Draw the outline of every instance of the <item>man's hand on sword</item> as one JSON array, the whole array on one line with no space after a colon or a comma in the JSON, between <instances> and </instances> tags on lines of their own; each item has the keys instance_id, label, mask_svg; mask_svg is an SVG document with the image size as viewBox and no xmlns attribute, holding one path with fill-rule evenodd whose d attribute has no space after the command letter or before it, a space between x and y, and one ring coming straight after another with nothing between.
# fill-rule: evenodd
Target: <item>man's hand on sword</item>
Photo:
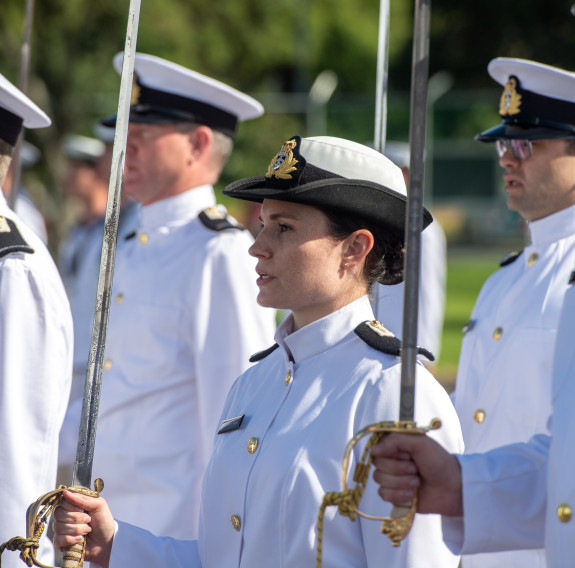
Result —
<instances>
[{"instance_id":1,"label":"man's hand on sword","mask_svg":"<svg viewBox=\"0 0 575 568\"><path fill-rule=\"evenodd\" d=\"M445 450L436 442L427 436L417 436L393 433L383 437L381 441L372 448L371 452L375 469L372 477L380 486L378 492L383 499L395 504L413 500L416 488L418 492L418 513L436 513L448 516L461 516L463 512L461 471L459 462L456 457Z\"/></svg>"},{"instance_id":2,"label":"man's hand on sword","mask_svg":"<svg viewBox=\"0 0 575 568\"><path fill-rule=\"evenodd\" d=\"M112 543L115 532L115 522L112 514L105 500L101 497L96 498L68 491L64 491L64 499L56 509L53 516L54 522L54 545L61 551L68 547L81 542L83 537L89 534L86 544L85 560L93 563L104 568L108 568L112 547Z\"/></svg>"}]
</instances>

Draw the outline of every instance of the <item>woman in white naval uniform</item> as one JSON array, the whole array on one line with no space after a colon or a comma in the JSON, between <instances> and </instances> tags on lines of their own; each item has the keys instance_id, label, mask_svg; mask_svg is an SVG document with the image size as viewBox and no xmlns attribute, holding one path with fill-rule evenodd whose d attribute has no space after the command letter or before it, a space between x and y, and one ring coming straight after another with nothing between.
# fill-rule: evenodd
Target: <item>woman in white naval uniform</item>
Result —
<instances>
[{"instance_id":1,"label":"woman in white naval uniform","mask_svg":"<svg viewBox=\"0 0 575 568\"><path fill-rule=\"evenodd\" d=\"M223 411L212 457L204 477L198 542L160 538L121 522L116 526L104 499L88 500L68 493L65 505L56 512L56 544L61 547L73 543L92 526L86 557L103 566L284 567L313 566L315 562L318 512L325 492L341 490L341 462L346 444L356 432L370 423L398 418L400 376L399 341L374 323L367 293L375 281L396 281L402 274L405 207L405 186L400 169L376 151L341 139L326 137L303 139L295 137L285 142L264 176L239 180L224 190L227 195L262 202L262 230L249 252L258 259L259 304L292 311L276 332L276 345L254 357L259 363L244 373L232 387ZM381 535L379 523L363 519L352 523L331 508L324 519L323 565L331 567L456 567L459 561L443 543L439 517L416 518L409 537L396 549ZM438 416L445 426L433 436L450 451L462 450L461 430L447 394L420 363L417 369L416 421L423 424ZM385 515L391 511L379 501L375 484L368 484L362 500L363 509ZM426 211L426 225L432 220ZM91 515L89 521L80 506Z\"/></svg>"}]
</instances>

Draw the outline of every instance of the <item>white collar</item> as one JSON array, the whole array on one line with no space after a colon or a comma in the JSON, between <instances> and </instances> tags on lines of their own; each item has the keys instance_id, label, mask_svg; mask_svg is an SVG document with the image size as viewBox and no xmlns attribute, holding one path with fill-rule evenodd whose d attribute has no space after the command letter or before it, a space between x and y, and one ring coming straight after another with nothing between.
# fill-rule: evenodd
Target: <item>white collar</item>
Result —
<instances>
[{"instance_id":1,"label":"white collar","mask_svg":"<svg viewBox=\"0 0 575 568\"><path fill-rule=\"evenodd\" d=\"M142 207L140 213L140 229L152 229L162 225L180 221L187 221L196 217L203 210L216 204L216 199L212 185L202 185L179 194Z\"/></svg>"},{"instance_id":2,"label":"white collar","mask_svg":"<svg viewBox=\"0 0 575 568\"><path fill-rule=\"evenodd\" d=\"M292 333L294 316L290 314L278 328L274 338L288 359L290 352L296 363L330 349L353 331L355 327L364 321L375 319L368 297L364 296L338 310Z\"/></svg>"},{"instance_id":3,"label":"white collar","mask_svg":"<svg viewBox=\"0 0 575 568\"><path fill-rule=\"evenodd\" d=\"M545 245L570 236L575 234L575 205L574 205L538 220L529 223L530 232L533 245L538 246Z\"/></svg>"}]
</instances>

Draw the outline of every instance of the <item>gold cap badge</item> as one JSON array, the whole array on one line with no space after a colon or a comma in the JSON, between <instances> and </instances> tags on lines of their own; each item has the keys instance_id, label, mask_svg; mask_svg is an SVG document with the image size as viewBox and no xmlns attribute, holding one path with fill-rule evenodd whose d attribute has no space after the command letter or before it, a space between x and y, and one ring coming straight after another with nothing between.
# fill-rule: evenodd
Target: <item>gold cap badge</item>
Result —
<instances>
[{"instance_id":1,"label":"gold cap badge","mask_svg":"<svg viewBox=\"0 0 575 568\"><path fill-rule=\"evenodd\" d=\"M283 143L282 147L279 152L275 155L270 164L266 173L267 178L275 177L279 179L292 179L290 173L297 169L294 165L298 163L293 154L293 150L298 142L294 139L291 139Z\"/></svg>"},{"instance_id":2,"label":"gold cap badge","mask_svg":"<svg viewBox=\"0 0 575 568\"><path fill-rule=\"evenodd\" d=\"M515 77L510 77L505 86L500 99L499 114L502 116L511 116L519 113L520 109L522 96L517 91L517 81Z\"/></svg>"},{"instance_id":3,"label":"gold cap badge","mask_svg":"<svg viewBox=\"0 0 575 568\"><path fill-rule=\"evenodd\" d=\"M135 73L133 75L133 82L132 87L130 104L135 105L139 103L140 92L140 88L137 82L137 77Z\"/></svg>"}]
</instances>

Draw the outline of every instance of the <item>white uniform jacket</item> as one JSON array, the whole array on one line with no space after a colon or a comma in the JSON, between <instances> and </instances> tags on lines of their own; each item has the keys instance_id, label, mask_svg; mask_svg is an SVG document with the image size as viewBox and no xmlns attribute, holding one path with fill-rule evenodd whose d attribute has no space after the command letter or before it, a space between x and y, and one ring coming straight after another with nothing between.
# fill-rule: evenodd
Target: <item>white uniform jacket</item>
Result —
<instances>
[{"instance_id":1,"label":"white uniform jacket","mask_svg":"<svg viewBox=\"0 0 575 568\"><path fill-rule=\"evenodd\" d=\"M60 276L48 251L39 238L10 209L0 191L0 540L0 544L16 536L26 536L26 511L29 505L45 493L55 489L57 468L58 439L70 391L72 364L73 334L70 308ZM19 568L23 564L16 553L5 552L2 557L2 568ZM42 544L47 550L37 558L43 563L53 564L54 560L48 539L43 539Z\"/></svg>"},{"instance_id":2,"label":"white uniform jacket","mask_svg":"<svg viewBox=\"0 0 575 568\"><path fill-rule=\"evenodd\" d=\"M572 568L575 555L575 524L572 515L575 504L575 457L573 451L573 441L575 437L575 414L572 409L575 398L575 351L572 346L575 335L575 287L571 284L564 298L564 307L559 325L553 367L553 414L550 423L551 436L543 434L535 436L526 444L515 444L496 449L484 454L464 455L459 458L462 466L464 497L464 519L449 519L444 521L446 540L454 550L470 553L485 551L545 547L548 568Z\"/></svg>"},{"instance_id":3,"label":"white uniform jacket","mask_svg":"<svg viewBox=\"0 0 575 568\"><path fill-rule=\"evenodd\" d=\"M442 333L444 320L447 270L446 247L446 238L442 228L437 221L433 221L421 234L421 273L419 293L418 320L418 345L432 352L437 361L440 354ZM402 338L404 288L404 282L394 285L384 285L378 284L376 291L377 295L374 304L376 316L384 325L398 337ZM425 363L426 359L420 359Z\"/></svg>"},{"instance_id":4,"label":"white uniform jacket","mask_svg":"<svg viewBox=\"0 0 575 568\"><path fill-rule=\"evenodd\" d=\"M256 260L247 254L253 240L247 231L230 228L218 231L208 228L197 215L216 204L212 186L203 186L142 208L140 229L117 252L112 301L104 360L103 380L93 473L105 481L105 496L119 519L140 524L156 534L196 538L202 476L212 451L214 435L227 393L235 380L249 365L250 355L270 344L275 330L275 311L257 305Z\"/></svg>"},{"instance_id":5,"label":"white uniform jacket","mask_svg":"<svg viewBox=\"0 0 575 568\"><path fill-rule=\"evenodd\" d=\"M341 467L346 443L362 428L380 420L397 420L399 412L400 366L398 357L380 352L369 346L353 331L358 324L374 317L368 299L364 297L288 336L293 321L290 315L275 333L279 347L239 378L228 396L211 460L204 477L199 541L184 543L166 539L155 539L143 531L121 524L115 538L111 566L137 565L141 568L162 567L288 568L315 566L317 517L324 494L331 491L341 491ZM456 567L459 561L443 545L440 519L436 516L417 516L409 537L396 549L380 531L380 522L361 519L353 522L337 513L337 507L329 507L324 515L323 566L332 568L371 567ZM441 418L444 426L432 435L448 449L462 448L462 440L455 412L445 391L423 367L417 364L416 420L425 425L434 417ZM389 515L391 508L378 497L376 484L370 480L359 507L368 514ZM355 449L355 460L360 459L367 437Z\"/></svg>"},{"instance_id":6,"label":"white uniform jacket","mask_svg":"<svg viewBox=\"0 0 575 568\"><path fill-rule=\"evenodd\" d=\"M517 442L525 442L538 433L544 433L551 410L551 369L557 327L563 299L575 261L575 207L571 207L530 224L532 241L514 261L503 267L490 277L481 290L462 344L454 401L462 426L466 453L483 452L502 445ZM487 556L479 555L463 559L463 568L484 568L505 566L505 568L545 567L544 552L540 550Z\"/></svg>"}]
</instances>

